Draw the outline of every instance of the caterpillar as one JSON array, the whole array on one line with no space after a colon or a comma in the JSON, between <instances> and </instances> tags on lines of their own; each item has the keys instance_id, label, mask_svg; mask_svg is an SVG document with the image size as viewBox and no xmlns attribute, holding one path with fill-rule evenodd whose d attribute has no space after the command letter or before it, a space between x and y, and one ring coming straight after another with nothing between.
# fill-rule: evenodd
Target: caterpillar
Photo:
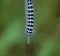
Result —
<instances>
[{"instance_id":1,"label":"caterpillar","mask_svg":"<svg viewBox=\"0 0 60 56\"><path fill-rule=\"evenodd\" d=\"M32 0L26 0L26 5L27 11L26 15L27 17L26 30L26 35L28 38L32 37L34 29L34 9Z\"/></svg>"}]
</instances>

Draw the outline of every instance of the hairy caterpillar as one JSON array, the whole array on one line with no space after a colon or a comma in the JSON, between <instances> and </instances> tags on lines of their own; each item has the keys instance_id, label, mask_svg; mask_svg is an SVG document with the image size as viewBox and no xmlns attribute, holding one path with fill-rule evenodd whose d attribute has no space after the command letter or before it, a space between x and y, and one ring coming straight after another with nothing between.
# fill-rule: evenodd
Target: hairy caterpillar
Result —
<instances>
[{"instance_id":1,"label":"hairy caterpillar","mask_svg":"<svg viewBox=\"0 0 60 56\"><path fill-rule=\"evenodd\" d=\"M32 0L26 0L26 9L27 7L26 13L27 11L26 16L27 20L26 25L26 35L29 40L30 36L31 38L34 30L34 11L33 4Z\"/></svg>"}]
</instances>

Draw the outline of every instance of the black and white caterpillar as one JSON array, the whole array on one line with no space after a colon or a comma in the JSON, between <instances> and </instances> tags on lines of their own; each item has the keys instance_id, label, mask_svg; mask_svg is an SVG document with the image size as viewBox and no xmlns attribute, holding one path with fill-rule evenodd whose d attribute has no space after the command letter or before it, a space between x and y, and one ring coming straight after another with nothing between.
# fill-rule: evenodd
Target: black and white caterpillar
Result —
<instances>
[{"instance_id":1,"label":"black and white caterpillar","mask_svg":"<svg viewBox=\"0 0 60 56\"><path fill-rule=\"evenodd\" d=\"M34 29L34 9L32 0L27 0L27 19L26 32L26 36L28 37L32 37L32 36Z\"/></svg>"}]
</instances>

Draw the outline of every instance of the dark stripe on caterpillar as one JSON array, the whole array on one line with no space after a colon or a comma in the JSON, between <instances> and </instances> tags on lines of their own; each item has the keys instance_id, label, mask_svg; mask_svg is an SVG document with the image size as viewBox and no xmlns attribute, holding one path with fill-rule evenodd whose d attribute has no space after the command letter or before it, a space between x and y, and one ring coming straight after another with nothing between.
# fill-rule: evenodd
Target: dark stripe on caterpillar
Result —
<instances>
[{"instance_id":1,"label":"dark stripe on caterpillar","mask_svg":"<svg viewBox=\"0 0 60 56\"><path fill-rule=\"evenodd\" d=\"M28 6L28 10L29 9L33 8L33 6Z\"/></svg>"},{"instance_id":2,"label":"dark stripe on caterpillar","mask_svg":"<svg viewBox=\"0 0 60 56\"><path fill-rule=\"evenodd\" d=\"M28 10L28 14L29 13L35 12L32 10Z\"/></svg>"},{"instance_id":3,"label":"dark stripe on caterpillar","mask_svg":"<svg viewBox=\"0 0 60 56\"><path fill-rule=\"evenodd\" d=\"M28 14L28 16L34 16L34 14Z\"/></svg>"},{"instance_id":4,"label":"dark stripe on caterpillar","mask_svg":"<svg viewBox=\"0 0 60 56\"><path fill-rule=\"evenodd\" d=\"M33 27L33 25L28 25L28 27Z\"/></svg>"},{"instance_id":5,"label":"dark stripe on caterpillar","mask_svg":"<svg viewBox=\"0 0 60 56\"><path fill-rule=\"evenodd\" d=\"M29 18L31 17L27 18L30 20L31 18L33 21L34 18L33 17Z\"/></svg>"},{"instance_id":6,"label":"dark stripe on caterpillar","mask_svg":"<svg viewBox=\"0 0 60 56\"><path fill-rule=\"evenodd\" d=\"M28 23L34 23L34 21L28 21Z\"/></svg>"},{"instance_id":7,"label":"dark stripe on caterpillar","mask_svg":"<svg viewBox=\"0 0 60 56\"><path fill-rule=\"evenodd\" d=\"M26 28L30 31L32 31L34 29Z\"/></svg>"}]
</instances>

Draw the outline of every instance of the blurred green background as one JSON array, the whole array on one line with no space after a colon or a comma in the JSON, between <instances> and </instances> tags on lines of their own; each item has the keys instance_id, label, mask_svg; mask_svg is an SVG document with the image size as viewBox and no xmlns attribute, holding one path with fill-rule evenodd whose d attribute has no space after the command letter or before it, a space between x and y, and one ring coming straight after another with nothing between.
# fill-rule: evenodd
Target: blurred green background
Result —
<instances>
[{"instance_id":1,"label":"blurred green background","mask_svg":"<svg viewBox=\"0 0 60 56\"><path fill-rule=\"evenodd\" d=\"M32 36L31 42L28 46L26 43L25 30L25 22L26 24L25 19L26 21L25 16L25 5L24 0L0 0L0 8L1 6L0 11L0 56L60 56L60 1L58 0L33 0L35 13L35 25L34 29L35 27L35 32L33 38Z\"/></svg>"}]
</instances>

